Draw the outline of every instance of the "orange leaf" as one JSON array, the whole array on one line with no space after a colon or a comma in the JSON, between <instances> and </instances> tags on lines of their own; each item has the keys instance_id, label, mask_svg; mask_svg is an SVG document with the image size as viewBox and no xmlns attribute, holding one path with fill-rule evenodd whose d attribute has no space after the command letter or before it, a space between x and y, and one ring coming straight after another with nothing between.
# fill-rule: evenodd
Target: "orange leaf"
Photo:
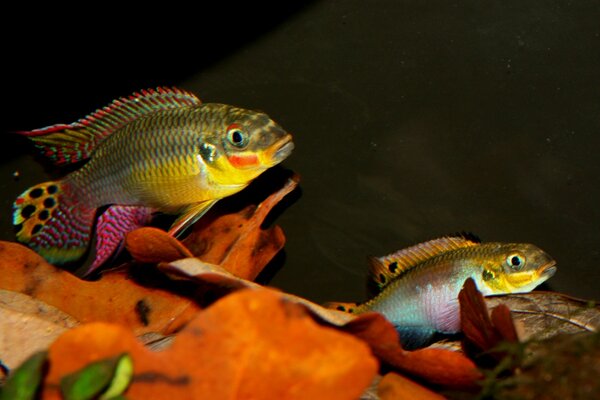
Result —
<instances>
[{"instance_id":1,"label":"orange leaf","mask_svg":"<svg viewBox=\"0 0 600 400\"><path fill-rule=\"evenodd\" d=\"M356 399L369 385L377 372L377 363L364 343L348 335L317 324L301 306L282 300L279 293L266 289L240 291L225 297L201 313L176 336L171 347L156 353L144 348L127 330L119 326L99 323L82 326L65 333L51 347L49 352L50 368L44 390L45 399L56 394L56 385L61 377L78 369L90 362L125 352L133 356L134 378L125 395L128 399L184 399L218 398L291 399Z\"/></svg>"},{"instance_id":2,"label":"orange leaf","mask_svg":"<svg viewBox=\"0 0 600 400\"><path fill-rule=\"evenodd\" d=\"M429 382L445 386L459 388L472 388L482 376L475 366L473 362L462 354L452 351L440 349L422 349L414 351L405 351L400 345L398 335L393 325L380 314L374 313L361 314L355 319L341 328L345 331L351 333L365 341L370 345L374 355L383 362L396 369L421 378Z\"/></svg>"},{"instance_id":3,"label":"orange leaf","mask_svg":"<svg viewBox=\"0 0 600 400\"><path fill-rule=\"evenodd\" d=\"M519 340L515 325L512 318L511 312L508 306L501 304L496 307L492 309L491 315L491 319L492 323L499 333L502 338L507 341L514 342L518 342Z\"/></svg>"},{"instance_id":4,"label":"orange leaf","mask_svg":"<svg viewBox=\"0 0 600 400\"><path fill-rule=\"evenodd\" d=\"M161 229L150 227L145 227L134 230L126 236L125 243L126 248L135 260L142 263L150 263L169 262L184 258L193 257L193 254L179 241Z\"/></svg>"},{"instance_id":5,"label":"orange leaf","mask_svg":"<svg viewBox=\"0 0 600 400\"><path fill-rule=\"evenodd\" d=\"M461 329L468 340L481 350L487 350L494 346L499 342L500 338L498 334L494 329L489 316L488 310L483 297L477 289L473 280L468 278L459 294L460 309Z\"/></svg>"},{"instance_id":6,"label":"orange leaf","mask_svg":"<svg viewBox=\"0 0 600 400\"><path fill-rule=\"evenodd\" d=\"M492 317L491 319L483 296L477 289L473 280L469 278L465 283L459 295L461 324L461 329L464 333L466 346L467 350L472 350L471 346L480 352L488 352L497 346L501 341L510 341L514 342L518 341L518 336L508 307L501 305L495 308L492 312ZM496 358L501 358L505 355L503 353L491 353Z\"/></svg>"},{"instance_id":7,"label":"orange leaf","mask_svg":"<svg viewBox=\"0 0 600 400\"><path fill-rule=\"evenodd\" d=\"M271 209L298 185L299 179L297 174L288 179L284 186L257 206L251 205L237 213L224 215L213 218L204 217L194 225L192 233L182 242L192 253L205 262L221 266L235 275L253 281L270 260L282 249L285 242L285 237L280 227L274 226L267 229L261 229L261 225Z\"/></svg>"},{"instance_id":8,"label":"orange leaf","mask_svg":"<svg viewBox=\"0 0 600 400\"><path fill-rule=\"evenodd\" d=\"M158 264L158 268L174 279L184 279L200 283L201 288L209 286L213 289L220 289L220 294L226 294L244 288L258 288L263 287L258 284L248 280L240 278L234 275L220 266L203 262L196 258L189 258L167 263ZM305 307L317 318L335 326L339 326L343 325L354 318L353 315L343 312L326 308L298 296L286 293L280 293L285 300L295 303L300 304Z\"/></svg>"},{"instance_id":9,"label":"orange leaf","mask_svg":"<svg viewBox=\"0 0 600 400\"><path fill-rule=\"evenodd\" d=\"M443 400L444 397L420 385L415 382L395 373L388 373L381 380L378 387L378 394L381 400Z\"/></svg>"},{"instance_id":10,"label":"orange leaf","mask_svg":"<svg viewBox=\"0 0 600 400\"><path fill-rule=\"evenodd\" d=\"M189 299L173 294L159 288L150 288L139 285L123 272L111 272L104 274L100 280L91 282L79 279L67 271L55 267L49 264L41 257L31 250L19 244L0 241L0 288L29 295L59 309L73 317L80 322L103 321L118 323L128 327L138 335L150 332L169 333L177 329L199 310L199 306Z\"/></svg>"},{"instance_id":11,"label":"orange leaf","mask_svg":"<svg viewBox=\"0 0 600 400\"><path fill-rule=\"evenodd\" d=\"M384 362L397 369L420 377L430 382L452 387L471 388L481 376L473 363L460 353L446 350L434 349L427 349L410 352L402 349L398 339L398 334L393 325L380 314L374 313L360 315L356 317L350 314L322 307L305 299L285 293L280 293L283 299L306 307L318 320L332 325L343 331L350 333L365 341L370 345L375 356ZM221 285L229 290L238 290L242 288L260 288L258 284L236 277L219 266L204 263L196 259L191 258L160 265L161 269L172 276L191 279L215 285Z\"/></svg>"}]
</instances>

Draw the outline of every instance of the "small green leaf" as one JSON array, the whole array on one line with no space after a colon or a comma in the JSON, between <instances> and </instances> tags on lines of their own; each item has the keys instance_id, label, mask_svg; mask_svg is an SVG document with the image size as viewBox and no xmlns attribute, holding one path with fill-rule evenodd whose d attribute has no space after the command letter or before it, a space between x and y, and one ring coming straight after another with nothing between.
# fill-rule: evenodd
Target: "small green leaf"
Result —
<instances>
[{"instance_id":1,"label":"small green leaf","mask_svg":"<svg viewBox=\"0 0 600 400\"><path fill-rule=\"evenodd\" d=\"M126 390L130 383L133 375L133 360L128 354L124 354L119 360L111 384L100 398L100 400L113 400L119 398L122 393Z\"/></svg>"},{"instance_id":2,"label":"small green leaf","mask_svg":"<svg viewBox=\"0 0 600 400\"><path fill-rule=\"evenodd\" d=\"M86 366L82 369L61 379L60 387L65 400L87 400L95 398L102 394L107 388L111 390L113 386L112 382L117 372L118 367L122 364L122 359L127 358L131 364L130 358L126 353L118 356L94 362ZM131 377L130 376L125 385L121 382L122 391L124 391ZM121 394L113 391L114 396ZM120 382L124 378L119 378Z\"/></svg>"},{"instance_id":3,"label":"small green leaf","mask_svg":"<svg viewBox=\"0 0 600 400\"><path fill-rule=\"evenodd\" d=\"M13 372L4 386L0 390L0 400L26 400L35 399L37 393L45 371L47 356L47 351L36 353L30 357Z\"/></svg>"}]
</instances>

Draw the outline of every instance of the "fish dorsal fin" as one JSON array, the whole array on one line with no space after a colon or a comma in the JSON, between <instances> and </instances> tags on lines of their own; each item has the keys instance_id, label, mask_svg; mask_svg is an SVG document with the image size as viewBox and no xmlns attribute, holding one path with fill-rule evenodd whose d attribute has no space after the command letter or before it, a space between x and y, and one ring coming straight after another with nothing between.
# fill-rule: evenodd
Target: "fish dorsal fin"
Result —
<instances>
[{"instance_id":1,"label":"fish dorsal fin","mask_svg":"<svg viewBox=\"0 0 600 400\"><path fill-rule=\"evenodd\" d=\"M356 313L357 309L359 306L359 304L354 302L328 302L322 305L327 309L331 309L344 312L349 313L351 314Z\"/></svg>"},{"instance_id":2,"label":"fish dorsal fin","mask_svg":"<svg viewBox=\"0 0 600 400\"><path fill-rule=\"evenodd\" d=\"M39 149L57 165L63 165L84 160L88 158L95 147L105 138L126 124L134 120L157 111L185 106L197 105L202 102L192 93L176 88L159 87L155 89L149 89L134 93L127 97L122 97L113 101L108 105L71 124L59 124L35 130L20 133L30 138Z\"/></svg>"},{"instance_id":3,"label":"fish dorsal fin","mask_svg":"<svg viewBox=\"0 0 600 400\"><path fill-rule=\"evenodd\" d=\"M382 257L369 257L369 273L371 278L377 285L380 290L387 286L390 282L414 267L433 257L449 251L472 246L479 245L481 242L472 235L464 234L453 236L449 236L435 239L406 248Z\"/></svg>"}]
</instances>

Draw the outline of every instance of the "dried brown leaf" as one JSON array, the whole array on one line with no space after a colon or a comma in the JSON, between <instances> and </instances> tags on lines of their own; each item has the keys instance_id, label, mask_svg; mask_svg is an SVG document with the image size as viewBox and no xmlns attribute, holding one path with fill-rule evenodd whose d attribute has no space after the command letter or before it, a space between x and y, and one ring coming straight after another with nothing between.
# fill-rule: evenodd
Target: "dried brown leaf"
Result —
<instances>
[{"instance_id":1,"label":"dried brown leaf","mask_svg":"<svg viewBox=\"0 0 600 400\"><path fill-rule=\"evenodd\" d=\"M126 237L125 242L125 246L133 258L137 261L143 263L151 263L168 262L183 258L192 257L193 255L182 243L164 231L153 227L143 227L130 232Z\"/></svg>"},{"instance_id":2,"label":"dried brown leaf","mask_svg":"<svg viewBox=\"0 0 600 400\"><path fill-rule=\"evenodd\" d=\"M271 259L282 249L285 242L285 237L280 227L274 226L264 229L260 228L269 213L287 194L297 187L299 180L299 175L294 175L285 182L284 186L261 202L258 206L252 205L237 213L218 216L216 218L207 216L203 218L195 224L191 233L182 242L195 256L208 263L219 265L230 272L239 277L253 281Z\"/></svg>"},{"instance_id":3,"label":"dried brown leaf","mask_svg":"<svg viewBox=\"0 0 600 400\"><path fill-rule=\"evenodd\" d=\"M191 300L159 288L142 286L130 278L126 273L115 271L104 274L99 281L83 281L67 271L50 265L36 253L20 244L0 241L0 289L26 294L66 313L82 323L94 321L109 321L127 326L139 335L150 332L169 333L179 328L191 318L201 307Z\"/></svg>"},{"instance_id":4,"label":"dried brown leaf","mask_svg":"<svg viewBox=\"0 0 600 400\"><path fill-rule=\"evenodd\" d=\"M473 363L460 353L446 350L438 350L430 349L411 352L403 350L400 345L397 332L391 323L380 314L374 313L361 315L357 317L350 314L323 307L300 297L280 292L281 299L304 306L313 316L326 323L330 324L363 340L370 346L374 354L381 360L396 369L424 379L430 382L450 387L471 388L481 376ZM164 272L179 279L186 278L229 288L229 290L238 290L242 288L257 289L261 287L255 283L241 279L215 265L208 264L194 258L190 258L169 263L158 265Z\"/></svg>"},{"instance_id":5,"label":"dried brown leaf","mask_svg":"<svg viewBox=\"0 0 600 400\"><path fill-rule=\"evenodd\" d=\"M444 397L422 386L415 382L395 373L387 373L382 379L379 384L378 393L381 400L443 400Z\"/></svg>"},{"instance_id":6,"label":"dried brown leaf","mask_svg":"<svg viewBox=\"0 0 600 400\"><path fill-rule=\"evenodd\" d=\"M56 387L61 378L91 362L125 352L132 356L134 368L134 378L126 394L127 399L184 399L223 398L285 399L355 399L368 387L376 373L378 365L365 344L351 336L316 324L303 307L283 300L278 292L266 289L244 290L225 297L201 313L176 336L171 346L160 352L153 352L144 347L124 328L114 324L98 323L81 326L66 333L52 345L49 352L50 367L44 393L49 399L56 395Z\"/></svg>"},{"instance_id":7,"label":"dried brown leaf","mask_svg":"<svg viewBox=\"0 0 600 400\"><path fill-rule=\"evenodd\" d=\"M600 308L597 304L558 293L541 291L522 294L515 294L489 297L485 300L489 309L504 303L509 308L517 326L520 339L527 340L531 338L540 339L551 337L557 334L568 334L586 332L600 332Z\"/></svg>"},{"instance_id":8,"label":"dried brown leaf","mask_svg":"<svg viewBox=\"0 0 600 400\"><path fill-rule=\"evenodd\" d=\"M186 279L195 281L199 283L214 285L228 292L245 288L257 289L263 287L262 286L248 280L240 278L227 270L220 266L204 262L196 258L189 258L167 263L159 264L159 269L174 279ZM281 295L285 300L305 306L312 314L330 324L338 326L342 325L353 319L353 316L347 313L330 309L309 301L301 297L282 292Z\"/></svg>"},{"instance_id":9,"label":"dried brown leaf","mask_svg":"<svg viewBox=\"0 0 600 400\"><path fill-rule=\"evenodd\" d=\"M380 360L396 370L418 377L428 382L448 387L464 389L471 389L476 386L476 382L483 377L473 362L461 353L442 349L435 349L429 348L412 351L405 351L400 344L398 334L393 325L380 314L374 313L367 313L359 316L340 328L360 338L369 344L373 352Z\"/></svg>"},{"instance_id":10,"label":"dried brown leaf","mask_svg":"<svg viewBox=\"0 0 600 400\"><path fill-rule=\"evenodd\" d=\"M504 352L489 352L494 349L502 342L506 341L513 342L518 341L516 330L508 310L505 306L500 306L493 310L491 317L483 296L477 289L473 280L470 277L465 283L459 294L460 309L461 329L464 335L464 342L467 352L487 353L497 359L504 358Z\"/></svg>"},{"instance_id":11,"label":"dried brown leaf","mask_svg":"<svg viewBox=\"0 0 600 400\"><path fill-rule=\"evenodd\" d=\"M56 338L69 329L78 325L78 321L69 315L43 302L23 294L4 290L0 290L0 353L2 361L9 369L14 369L33 354L46 349Z\"/></svg>"}]
</instances>

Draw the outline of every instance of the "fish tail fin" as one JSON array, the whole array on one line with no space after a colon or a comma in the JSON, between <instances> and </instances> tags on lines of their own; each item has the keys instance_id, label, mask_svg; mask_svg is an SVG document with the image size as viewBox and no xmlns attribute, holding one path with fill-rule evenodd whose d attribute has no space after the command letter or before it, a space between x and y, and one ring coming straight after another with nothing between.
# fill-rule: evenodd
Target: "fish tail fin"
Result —
<instances>
[{"instance_id":1,"label":"fish tail fin","mask_svg":"<svg viewBox=\"0 0 600 400\"><path fill-rule=\"evenodd\" d=\"M63 181L51 181L36 185L28 189L18 196L13 205L13 223L16 229L17 240L29 246L50 262L60 264L76 260L82 256L87 249L96 211L95 208L82 206L73 195L71 185Z\"/></svg>"},{"instance_id":2,"label":"fish tail fin","mask_svg":"<svg viewBox=\"0 0 600 400\"><path fill-rule=\"evenodd\" d=\"M131 121L159 110L163 110L178 107L196 105L200 104L200 100L190 92L175 88L158 87L157 89L149 89L134 93L127 97L122 97L113 101L108 105L71 124L58 124L30 131L22 131L18 133L31 139L38 148L51 160L57 165L63 165L78 162L89 158L95 147L104 139Z\"/></svg>"}]
</instances>

